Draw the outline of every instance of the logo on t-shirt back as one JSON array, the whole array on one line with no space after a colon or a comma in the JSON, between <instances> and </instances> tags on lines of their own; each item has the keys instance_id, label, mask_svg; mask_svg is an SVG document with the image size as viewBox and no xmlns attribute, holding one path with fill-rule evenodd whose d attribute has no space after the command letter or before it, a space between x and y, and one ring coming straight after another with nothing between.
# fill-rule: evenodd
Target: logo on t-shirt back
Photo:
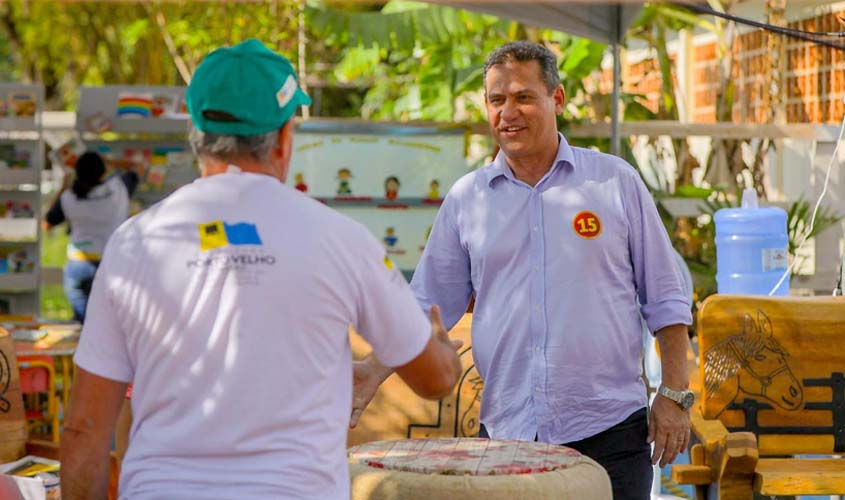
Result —
<instances>
[{"instance_id":1,"label":"logo on t-shirt back","mask_svg":"<svg viewBox=\"0 0 845 500\"><path fill-rule=\"evenodd\" d=\"M197 225L199 236L200 250L186 261L186 267L205 272L223 271L230 272L239 285L258 285L267 267L276 265L276 257L264 245L256 224L242 221L232 223L216 220Z\"/></svg>"},{"instance_id":2,"label":"logo on t-shirt back","mask_svg":"<svg viewBox=\"0 0 845 500\"><path fill-rule=\"evenodd\" d=\"M230 245L263 245L255 224L245 222L241 222L230 224L219 220L200 224L198 226L201 250L205 251Z\"/></svg>"}]
</instances>

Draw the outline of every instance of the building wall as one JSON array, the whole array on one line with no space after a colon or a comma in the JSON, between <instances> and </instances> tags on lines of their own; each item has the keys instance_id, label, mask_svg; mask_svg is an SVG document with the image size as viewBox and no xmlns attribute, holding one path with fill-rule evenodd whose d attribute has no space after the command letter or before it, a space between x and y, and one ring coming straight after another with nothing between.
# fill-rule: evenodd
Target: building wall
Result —
<instances>
[{"instance_id":1,"label":"building wall","mask_svg":"<svg viewBox=\"0 0 845 500\"><path fill-rule=\"evenodd\" d=\"M845 51L824 47L792 38L786 38L786 50L787 66L784 81L786 119L788 123L836 123L842 120L845 110ZM767 47L767 33L759 28L737 34L733 47L733 60L732 77L737 85L732 121L740 123L758 123L766 121L769 111L767 82L765 77L770 59ZM719 87L719 66L721 58L717 51L717 44L713 36L696 36L693 41L693 48L690 61L692 102L689 119L694 122L707 123L715 122L717 91ZM640 55L629 58L623 67L623 85L625 92L645 94L645 106L657 112L661 85L661 77L656 58ZM845 29L837 19L837 15L845 17L845 9L789 22L790 28L819 32L838 32ZM835 43L845 43L834 37L824 38Z\"/></svg>"},{"instance_id":2,"label":"building wall","mask_svg":"<svg viewBox=\"0 0 845 500\"><path fill-rule=\"evenodd\" d=\"M786 72L781 86L786 123L839 125L845 115L845 51L824 47L792 38L785 38ZM822 206L839 214L845 214L845 151L838 151L838 162L830 162L837 142L832 138L822 140L791 138L782 140L767 155L767 190L770 201L788 203L802 197L814 204L822 192L828 167L832 165L829 185ZM715 34L699 32L685 38L680 36L668 49L678 63L673 69L673 80L685 83L689 96L679 95L678 99L687 106L681 118L688 122L715 123L716 100L719 87L719 64L724 60L718 52ZM769 119L769 83L765 77L771 60L767 45L767 32L740 26L733 48L733 63L731 76L736 84L732 121L736 123L763 123ZM810 258L800 274L793 279L792 287L813 290L817 293L829 293L835 282L840 261L840 249L845 248L845 224L830 227L801 251ZM647 107L657 112L662 79L654 54L632 41L623 62L622 77L625 92L644 94ZM787 13L788 27L817 32L841 32L845 27L836 18L845 15L845 4L812 7L832 12L820 13L799 5ZM652 146L634 147L639 164L644 170L659 168L671 176L674 168L654 157ZM711 144L710 137L688 137L693 154L703 163L707 157ZM762 3L756 3L737 15L761 19ZM830 42L845 44L845 38L826 37Z\"/></svg>"}]
</instances>

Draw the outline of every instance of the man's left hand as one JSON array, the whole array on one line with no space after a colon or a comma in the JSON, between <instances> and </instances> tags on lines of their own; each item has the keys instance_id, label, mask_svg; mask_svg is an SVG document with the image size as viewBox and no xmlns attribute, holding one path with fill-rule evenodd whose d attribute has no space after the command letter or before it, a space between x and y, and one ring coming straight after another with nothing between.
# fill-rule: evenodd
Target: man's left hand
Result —
<instances>
[{"instance_id":1,"label":"man's left hand","mask_svg":"<svg viewBox=\"0 0 845 500\"><path fill-rule=\"evenodd\" d=\"M660 467L673 463L678 454L686 450L689 445L690 433L690 420L689 413L685 411L676 403L658 394L654 399L649 420L648 443L654 442L654 447L652 455L652 464L657 464L659 459Z\"/></svg>"}]
</instances>

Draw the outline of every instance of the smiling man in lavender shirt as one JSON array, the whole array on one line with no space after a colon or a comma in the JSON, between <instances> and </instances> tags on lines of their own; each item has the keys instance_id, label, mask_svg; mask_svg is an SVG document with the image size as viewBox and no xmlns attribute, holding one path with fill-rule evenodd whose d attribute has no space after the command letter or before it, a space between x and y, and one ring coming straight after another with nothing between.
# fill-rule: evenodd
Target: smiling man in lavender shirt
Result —
<instances>
[{"instance_id":1,"label":"smiling man in lavender shirt","mask_svg":"<svg viewBox=\"0 0 845 500\"><path fill-rule=\"evenodd\" d=\"M686 367L690 305L674 262L672 247L648 191L634 169L619 157L570 146L556 128L556 116L563 111L565 99L554 55L546 47L526 42L512 42L497 49L488 57L484 73L488 121L501 150L492 163L461 178L444 199L411 286L424 310L438 303L448 329L463 315L472 294L475 298L472 334L474 362L485 383L481 407L482 436L567 444L595 459L609 471L616 499L648 499L654 462L669 463L688 445L690 397ZM641 317L656 336L662 352L663 386L648 415L646 390L642 377ZM365 368L357 367L358 385L363 385ZM373 378L385 375L375 368Z\"/></svg>"}]
</instances>

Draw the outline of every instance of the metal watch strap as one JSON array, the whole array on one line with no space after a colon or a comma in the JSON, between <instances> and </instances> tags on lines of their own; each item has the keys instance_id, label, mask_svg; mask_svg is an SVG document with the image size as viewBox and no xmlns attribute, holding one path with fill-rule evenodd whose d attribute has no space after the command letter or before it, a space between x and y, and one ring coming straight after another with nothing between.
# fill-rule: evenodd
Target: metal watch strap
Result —
<instances>
[{"instance_id":1,"label":"metal watch strap","mask_svg":"<svg viewBox=\"0 0 845 500\"><path fill-rule=\"evenodd\" d=\"M658 394L659 394L677 403L681 405L683 396L683 391L677 391L669 388L661 384L658 389Z\"/></svg>"},{"instance_id":2,"label":"metal watch strap","mask_svg":"<svg viewBox=\"0 0 845 500\"><path fill-rule=\"evenodd\" d=\"M661 395L673 401L686 411L690 409L694 403L694 397L692 392L688 390L677 391L669 388L661 384L657 392Z\"/></svg>"}]
</instances>

